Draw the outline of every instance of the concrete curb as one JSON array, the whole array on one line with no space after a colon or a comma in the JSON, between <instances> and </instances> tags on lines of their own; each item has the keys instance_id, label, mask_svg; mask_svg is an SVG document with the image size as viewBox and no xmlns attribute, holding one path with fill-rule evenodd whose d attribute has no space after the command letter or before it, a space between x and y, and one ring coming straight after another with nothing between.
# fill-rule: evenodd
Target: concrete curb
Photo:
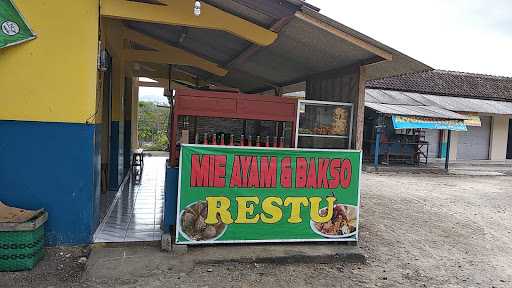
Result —
<instances>
[{"instance_id":1,"label":"concrete curb","mask_svg":"<svg viewBox=\"0 0 512 288\"><path fill-rule=\"evenodd\" d=\"M314 264L351 263L366 263L367 257L359 247L355 246L356 242L346 243L323 242L311 243L245 244L235 245L195 246L176 245L168 246L172 238L167 234L161 243L157 242L147 242L106 244L95 244L92 248L86 270L82 277L83 281L101 281L110 279L143 277L152 271L158 271L164 268L185 273L191 272L195 265L210 265L243 263L266 264ZM170 253L165 251L171 249ZM158 247L159 243L163 247Z\"/></svg>"},{"instance_id":2,"label":"concrete curb","mask_svg":"<svg viewBox=\"0 0 512 288\"><path fill-rule=\"evenodd\" d=\"M313 255L306 253L297 252L296 254L290 255L272 255L266 256L264 255L248 257L241 256L229 257L223 257L220 259L204 259L196 260L195 263L202 264L214 264L237 263L248 263L271 264L320 264L343 263L358 263L365 264L368 258L360 251L341 251L336 253L329 253ZM252 247L248 247L249 250ZM358 247L357 250L361 250Z\"/></svg>"},{"instance_id":3,"label":"concrete curb","mask_svg":"<svg viewBox=\"0 0 512 288\"><path fill-rule=\"evenodd\" d=\"M197 246L175 245L171 243L171 237L168 235L163 235L162 240L162 250L170 252L172 254L187 258L196 263L202 264L243 263L265 263L288 264L298 263L305 264L311 263L316 264L345 262L350 263L366 263L366 256L360 248L356 246L355 242L328 243L324 242L298 244L294 243L272 244L251 244L208 246Z\"/></svg>"},{"instance_id":4,"label":"concrete curb","mask_svg":"<svg viewBox=\"0 0 512 288\"><path fill-rule=\"evenodd\" d=\"M287 265L292 264L305 264L366 263L367 257L359 247L355 246L355 242L348 243L330 242L304 243L250 244L203 246L195 246L173 245L171 252L165 252L153 242L148 243L140 242L132 245L109 245L101 244L93 246L86 266L86 270L82 276L82 281L105 281L115 279L145 277L150 273L164 269L170 269L178 273L188 273L193 270L195 265L213 265L242 263Z\"/></svg>"},{"instance_id":5,"label":"concrete curb","mask_svg":"<svg viewBox=\"0 0 512 288\"><path fill-rule=\"evenodd\" d=\"M346 263L366 263L366 256L361 248L345 243L318 243L296 244L284 243L282 244L258 244L236 245L214 246L189 246L177 245L172 253L189 259L198 264L248 263L260 263L289 264L293 263L310 264L321 264L345 262Z\"/></svg>"},{"instance_id":6,"label":"concrete curb","mask_svg":"<svg viewBox=\"0 0 512 288\"><path fill-rule=\"evenodd\" d=\"M410 174L432 174L447 175L445 168L432 167L428 167L406 166L379 166L377 169L373 166L365 165L367 166L363 166L363 171L367 173L394 173L401 174L399 173Z\"/></svg>"}]
</instances>

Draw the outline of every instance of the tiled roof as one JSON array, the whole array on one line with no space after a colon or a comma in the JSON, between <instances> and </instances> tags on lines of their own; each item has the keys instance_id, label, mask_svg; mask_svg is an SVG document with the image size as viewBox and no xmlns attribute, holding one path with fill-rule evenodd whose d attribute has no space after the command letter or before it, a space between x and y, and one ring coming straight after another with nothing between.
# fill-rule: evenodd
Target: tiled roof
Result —
<instances>
[{"instance_id":1,"label":"tiled roof","mask_svg":"<svg viewBox=\"0 0 512 288\"><path fill-rule=\"evenodd\" d=\"M403 91L446 96L452 96L479 99L483 99L505 101L512 101L512 77L507 77L497 76L438 70L402 75L370 81L367 82L367 88Z\"/></svg>"}]
</instances>

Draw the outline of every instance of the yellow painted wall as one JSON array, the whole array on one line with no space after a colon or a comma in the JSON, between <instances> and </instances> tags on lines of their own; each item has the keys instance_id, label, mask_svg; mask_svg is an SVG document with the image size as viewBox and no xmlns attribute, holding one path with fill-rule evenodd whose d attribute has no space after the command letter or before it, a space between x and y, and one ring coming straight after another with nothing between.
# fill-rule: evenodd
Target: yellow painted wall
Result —
<instances>
[{"instance_id":1,"label":"yellow painted wall","mask_svg":"<svg viewBox=\"0 0 512 288\"><path fill-rule=\"evenodd\" d=\"M98 33L99 0L13 0L37 36L35 40L0 50L0 120L14 120L79 123L94 122L94 117L96 105L96 73Z\"/></svg>"},{"instance_id":2,"label":"yellow painted wall","mask_svg":"<svg viewBox=\"0 0 512 288\"><path fill-rule=\"evenodd\" d=\"M123 58L124 38L124 28L120 20L108 19L102 19L101 24L101 36L103 43L110 54L112 58L112 114L112 121L121 121L123 118L123 98L126 73L125 68L126 64Z\"/></svg>"},{"instance_id":3,"label":"yellow painted wall","mask_svg":"<svg viewBox=\"0 0 512 288\"><path fill-rule=\"evenodd\" d=\"M132 140L131 138L132 147L132 151L139 148L138 137L138 111L139 95L139 91L138 78L135 77L131 80L133 80L132 95L132 114L131 118L132 128L131 132Z\"/></svg>"},{"instance_id":4,"label":"yellow painted wall","mask_svg":"<svg viewBox=\"0 0 512 288\"><path fill-rule=\"evenodd\" d=\"M119 57L113 54L112 61L112 121L123 121L123 98L125 91L125 79L124 68L125 66L123 60Z\"/></svg>"}]
</instances>

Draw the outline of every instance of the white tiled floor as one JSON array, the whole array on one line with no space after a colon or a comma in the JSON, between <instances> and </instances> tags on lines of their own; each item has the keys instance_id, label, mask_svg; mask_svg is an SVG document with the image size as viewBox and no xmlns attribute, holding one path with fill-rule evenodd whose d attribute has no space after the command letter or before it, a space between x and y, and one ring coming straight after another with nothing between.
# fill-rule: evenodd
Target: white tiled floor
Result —
<instances>
[{"instance_id":1,"label":"white tiled floor","mask_svg":"<svg viewBox=\"0 0 512 288\"><path fill-rule=\"evenodd\" d=\"M160 225L163 215L165 172L165 165L166 157L151 157L145 156L144 160L145 162L142 177L136 179L134 174L129 184L127 182L125 189L114 201L113 206L100 225L94 237L94 242L122 242L151 241L160 240L161 234Z\"/></svg>"}]
</instances>

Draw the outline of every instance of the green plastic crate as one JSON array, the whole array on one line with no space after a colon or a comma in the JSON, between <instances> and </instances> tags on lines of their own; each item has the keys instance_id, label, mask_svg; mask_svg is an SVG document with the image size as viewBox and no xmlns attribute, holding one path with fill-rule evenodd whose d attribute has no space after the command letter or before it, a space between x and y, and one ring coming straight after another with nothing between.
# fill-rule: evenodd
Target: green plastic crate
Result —
<instances>
[{"instance_id":1,"label":"green plastic crate","mask_svg":"<svg viewBox=\"0 0 512 288\"><path fill-rule=\"evenodd\" d=\"M47 220L47 213L43 213L37 218L28 222L19 224L9 223L0 223L0 271L19 271L32 269L44 256L44 224Z\"/></svg>"}]
</instances>

